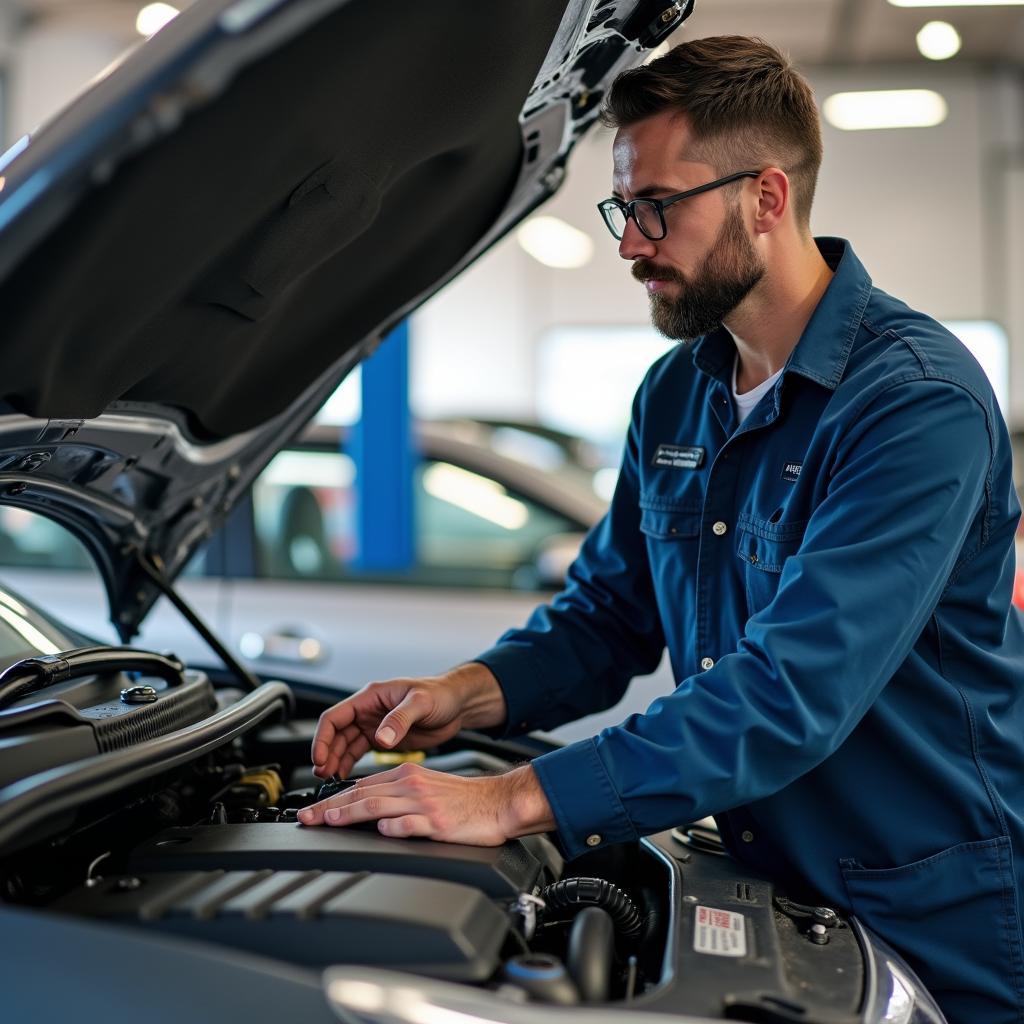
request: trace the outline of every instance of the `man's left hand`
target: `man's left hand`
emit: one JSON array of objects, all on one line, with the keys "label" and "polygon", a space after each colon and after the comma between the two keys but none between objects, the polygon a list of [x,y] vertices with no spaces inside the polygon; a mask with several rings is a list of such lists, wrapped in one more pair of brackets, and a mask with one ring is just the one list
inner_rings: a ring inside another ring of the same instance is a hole
[{"label": "man's left hand", "polygon": [[377,821],[380,834],[392,837],[424,837],[439,841],[493,847],[518,836],[553,830],[556,824],[545,794],[532,768],[527,764],[500,776],[464,777],[439,772],[409,763],[358,781],[353,787],[298,812],[302,825],[344,826],[367,821]]}]

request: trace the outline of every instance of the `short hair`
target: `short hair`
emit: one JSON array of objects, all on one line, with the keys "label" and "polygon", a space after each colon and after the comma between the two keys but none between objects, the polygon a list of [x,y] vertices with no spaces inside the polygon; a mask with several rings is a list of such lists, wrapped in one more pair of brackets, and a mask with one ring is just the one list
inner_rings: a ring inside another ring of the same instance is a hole
[{"label": "short hair", "polygon": [[781,167],[791,179],[795,215],[801,230],[809,230],[810,213],[823,152],[820,120],[812,89],[787,56],[762,39],[739,36],[716,36],[684,42],[648,64],[625,71],[616,78],[604,102],[600,121],[610,128],[625,127],[666,110],[674,110],[688,118],[696,148],[693,154],[723,175],[748,168],[749,164]]}]

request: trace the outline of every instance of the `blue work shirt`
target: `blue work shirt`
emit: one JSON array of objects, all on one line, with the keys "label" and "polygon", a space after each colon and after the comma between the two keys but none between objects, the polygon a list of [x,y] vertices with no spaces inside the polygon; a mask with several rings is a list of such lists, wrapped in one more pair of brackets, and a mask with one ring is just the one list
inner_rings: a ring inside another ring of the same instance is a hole
[{"label": "blue work shirt", "polygon": [[553,810],[561,843],[570,856],[713,814],[734,857],[784,884],[857,916],[908,957],[952,1020],[980,1024],[1024,1019],[1024,972],[1017,893],[1024,857],[1024,620],[1011,603],[1017,518],[1007,430],[985,374],[957,339],[935,322],[876,288],[847,242],[818,239],[834,276],[774,387],[739,427],[729,392],[736,346],[724,328],[667,354],[652,366],[636,396],[619,481],[607,515],[589,534],[561,593],[477,659],[493,671],[507,700],[509,733],[548,728],[616,704],[633,676],[653,672],[667,646],[678,688],[621,724],[533,761]]}]

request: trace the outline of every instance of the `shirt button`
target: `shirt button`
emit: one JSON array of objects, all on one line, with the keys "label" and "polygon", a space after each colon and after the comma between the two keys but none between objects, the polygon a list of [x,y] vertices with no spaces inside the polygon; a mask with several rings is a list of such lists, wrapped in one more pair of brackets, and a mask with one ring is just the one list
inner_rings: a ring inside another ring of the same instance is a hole
[{"label": "shirt button", "polygon": [[744,830],[741,835],[742,840],[746,843],[752,843],[754,840],[754,834],[748,830]]},{"label": "shirt button", "polygon": [[602,842],[602,837],[598,834],[590,834],[586,839],[586,844],[590,847],[594,847],[598,845]]},{"label": "shirt button", "polygon": [[712,669],[715,663],[713,658],[706,657],[701,660],[700,665],[703,670],[707,670]]},{"label": "shirt button", "polygon": [[725,535],[728,529],[727,524],[721,521],[713,523],[712,530],[716,536],[721,536]]}]

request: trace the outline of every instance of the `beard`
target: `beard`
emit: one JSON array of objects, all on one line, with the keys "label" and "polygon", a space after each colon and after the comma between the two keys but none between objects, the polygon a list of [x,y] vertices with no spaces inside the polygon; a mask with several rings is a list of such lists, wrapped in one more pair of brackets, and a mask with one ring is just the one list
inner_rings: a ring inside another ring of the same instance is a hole
[{"label": "beard", "polygon": [[649,296],[651,317],[654,327],[666,338],[683,341],[692,341],[717,328],[762,279],[766,268],[746,233],[739,208],[735,207],[729,213],[704,261],[690,279],[673,268],[661,267],[644,260],[637,260],[632,267],[633,276],[640,281],[655,279],[673,282],[680,286],[680,294],[675,300],[654,292]]}]

